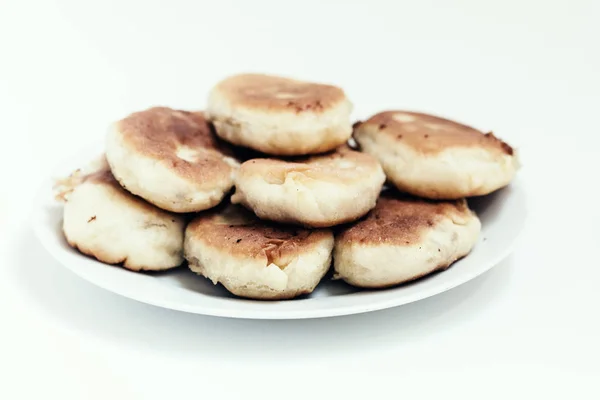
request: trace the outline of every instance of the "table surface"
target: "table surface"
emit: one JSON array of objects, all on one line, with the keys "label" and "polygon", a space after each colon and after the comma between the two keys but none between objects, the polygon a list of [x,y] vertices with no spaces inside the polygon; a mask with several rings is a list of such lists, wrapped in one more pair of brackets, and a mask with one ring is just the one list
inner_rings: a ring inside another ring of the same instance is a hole
[{"label": "table surface", "polygon": [[[372,394],[410,398],[446,396],[468,398],[599,398],[600,274],[600,208],[598,204],[600,76],[600,5],[598,1],[549,2],[540,0],[489,2],[471,0],[433,1],[304,1],[296,4],[272,1],[121,1],[83,2],[73,1],[4,1],[0,18],[0,100],[1,112],[0,281],[0,399],[139,399],[199,397],[250,398],[364,397]],[[354,102],[356,119],[386,108],[409,108],[447,115],[494,132],[520,149],[524,165],[519,174],[526,188],[530,216],[520,244],[509,258],[481,277],[439,296],[390,310],[340,318],[297,321],[258,321],[221,319],[164,310],[119,297],[79,279],[50,258],[32,234],[28,219],[32,195],[52,166],[81,147],[102,138],[109,122],[135,110],[158,104],[187,108],[203,108],[209,87],[225,75],[245,71],[269,72],[339,84]]]}]

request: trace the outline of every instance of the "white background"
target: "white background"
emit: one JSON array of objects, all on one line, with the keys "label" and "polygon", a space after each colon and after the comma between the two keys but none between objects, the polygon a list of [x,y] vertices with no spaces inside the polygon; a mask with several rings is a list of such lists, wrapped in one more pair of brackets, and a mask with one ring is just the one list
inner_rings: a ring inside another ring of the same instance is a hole
[{"label": "white background", "polygon": [[[471,398],[599,398],[600,283],[598,176],[600,169],[600,1],[560,1],[528,0],[322,1],[71,1],[2,1],[0,9],[0,174],[0,399],[55,399],[305,398],[377,396],[384,398],[452,397]],[[413,304],[372,314],[308,321],[251,321],[210,318],[154,308],[107,293],[72,275],[51,259],[34,238],[28,224],[29,204],[37,185],[54,164],[103,135],[107,123],[134,110],[157,104],[188,108],[204,108],[207,89],[227,74],[248,71],[268,72],[339,84],[354,101],[357,119],[387,108],[408,108],[439,113],[492,131],[521,149],[524,165],[519,174],[527,189],[530,217],[522,241],[511,257],[485,275],[452,291]]]}]

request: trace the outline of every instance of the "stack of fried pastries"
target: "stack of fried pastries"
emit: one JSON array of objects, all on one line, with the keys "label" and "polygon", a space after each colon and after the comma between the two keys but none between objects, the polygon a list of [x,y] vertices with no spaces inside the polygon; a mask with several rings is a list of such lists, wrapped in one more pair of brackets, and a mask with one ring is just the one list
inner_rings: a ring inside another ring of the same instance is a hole
[{"label": "stack of fried pastries", "polygon": [[157,107],[135,112],[111,124],[101,156],[56,183],[56,196],[64,202],[63,232],[70,246],[107,264],[117,264],[134,271],[161,271],[185,265],[192,271],[218,283],[237,296],[256,299],[290,299],[312,292],[332,267],[333,277],[360,288],[385,288],[404,283],[447,268],[470,252],[477,243],[482,223],[468,205],[466,198],[487,195],[509,184],[520,167],[514,149],[492,134],[437,116],[402,110],[380,112],[364,121],[352,123],[353,104],[342,89],[334,86],[260,74],[241,74],[224,79],[210,91],[205,111],[188,111]]}]

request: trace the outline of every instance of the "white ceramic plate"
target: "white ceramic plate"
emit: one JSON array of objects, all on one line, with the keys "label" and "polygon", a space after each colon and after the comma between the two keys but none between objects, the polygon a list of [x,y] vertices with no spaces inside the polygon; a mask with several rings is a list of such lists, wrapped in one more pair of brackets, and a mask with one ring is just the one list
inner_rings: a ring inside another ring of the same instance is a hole
[{"label": "white ceramic plate", "polygon": [[34,231],[47,251],[63,265],[84,279],[100,287],[126,297],[157,306],[193,313],[228,317],[266,319],[292,319],[326,317],[359,313],[388,308],[416,301],[448,290],[472,279],[493,267],[509,254],[526,221],[526,203],[523,189],[517,180],[510,186],[491,195],[471,200],[470,204],[478,214],[482,222],[482,231],[478,243],[470,254],[446,270],[398,287],[382,290],[358,290],[338,281],[331,281],[328,275],[310,296],[294,300],[269,302],[240,299],[233,296],[220,286],[215,286],[208,280],[193,273],[184,267],[162,273],[135,273],[118,266],[106,265],[79,253],[67,245],[61,232],[62,206],[53,199],[51,187],[55,178],[65,176],[97,155],[97,151],[90,150],[81,152],[59,168],[45,182],[36,199],[32,216]]}]

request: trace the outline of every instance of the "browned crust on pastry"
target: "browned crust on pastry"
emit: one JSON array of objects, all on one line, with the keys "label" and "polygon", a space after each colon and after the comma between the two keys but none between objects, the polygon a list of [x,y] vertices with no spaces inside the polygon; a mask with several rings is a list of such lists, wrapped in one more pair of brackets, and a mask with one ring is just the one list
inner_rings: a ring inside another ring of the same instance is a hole
[{"label": "browned crust on pastry", "polygon": [[[173,109],[165,107],[154,107],[142,111],[136,112],[115,123],[114,129],[118,131],[124,144],[137,153],[153,159],[166,165],[184,179],[196,182],[207,182],[229,178],[232,167],[222,158],[233,155],[230,148],[216,137],[213,127],[204,116],[203,112],[193,112]],[[195,152],[191,160],[185,159],[177,155],[180,148],[185,148]]]},{"label": "browned crust on pastry", "polygon": [[235,106],[272,111],[285,111],[298,113],[305,112],[319,113],[329,110],[344,101],[346,97],[342,89],[335,86],[301,81],[278,76],[259,74],[240,74],[225,79],[216,85],[215,89]]},{"label": "browned crust on pastry", "polygon": [[396,141],[412,147],[422,153],[436,153],[452,147],[476,147],[501,152],[510,156],[514,154],[514,149],[491,133],[484,133],[472,127],[450,120],[428,114],[406,111],[385,111],[371,117],[367,121],[355,124],[355,138],[359,138],[361,134],[386,135]]},{"label": "browned crust on pastry", "polygon": [[256,216],[243,208],[243,207],[229,204],[201,215],[192,220],[186,230],[186,240],[201,240],[207,245],[221,250],[236,257],[258,259],[264,261],[265,266],[274,263],[280,267],[284,267],[299,256],[333,235],[330,230],[311,230],[271,223],[259,220]]},{"label": "browned crust on pastry", "polygon": [[451,201],[431,201],[415,198],[392,191],[388,191],[381,196],[375,208],[369,212],[365,218],[352,225],[341,230],[337,239],[345,244],[391,244],[399,246],[409,246],[417,244],[425,233],[445,218],[450,218],[459,222],[471,217],[472,213],[465,200]]}]

